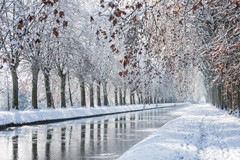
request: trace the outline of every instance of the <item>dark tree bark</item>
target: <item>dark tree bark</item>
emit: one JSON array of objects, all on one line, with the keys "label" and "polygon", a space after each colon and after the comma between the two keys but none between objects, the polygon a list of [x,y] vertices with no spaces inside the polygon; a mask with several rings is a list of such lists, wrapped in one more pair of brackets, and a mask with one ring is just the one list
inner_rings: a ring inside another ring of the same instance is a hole
[{"label": "dark tree bark", "polygon": [[124,84],[123,99],[123,105],[126,105],[126,85]]},{"label": "dark tree bark", "polygon": [[70,78],[70,73],[68,71],[68,83],[69,95],[70,105],[73,106],[72,95],[71,89]]},{"label": "dark tree bark", "polygon": [[132,106],[133,102],[132,97],[132,93],[130,93],[130,103]]},{"label": "dark tree bark", "polygon": [[93,87],[94,82],[90,82],[90,107],[94,107],[94,85]]},{"label": "dark tree bark", "polygon": [[118,87],[116,86],[114,91],[115,97],[115,106],[118,106]]},{"label": "dark tree bark", "polygon": [[135,104],[135,95],[133,90],[131,90],[130,93],[130,103],[131,105]]},{"label": "dark tree bark", "polygon": [[101,94],[100,90],[101,82],[99,81],[97,81],[97,105],[100,106],[101,106]]},{"label": "dark tree bark", "polygon": [[132,91],[132,100],[133,104],[136,104],[135,95],[134,91],[133,93]]},{"label": "dark tree bark", "polygon": [[[18,79],[17,71],[19,64],[19,59],[17,55],[14,61],[14,65],[10,64],[9,63],[10,72],[11,70],[12,82],[12,88],[13,86],[12,91],[12,108],[15,109],[19,110],[19,103],[18,99],[19,101],[18,92],[19,94]],[[8,57],[9,59],[11,58],[9,57]]]},{"label": "dark tree bark", "polygon": [[83,81],[80,82],[81,94],[81,106],[84,107],[86,106],[86,100],[85,87],[85,82]]},{"label": "dark tree bark", "polygon": [[235,115],[236,113],[235,110],[236,112],[235,103],[235,93],[234,92],[235,88],[235,84],[234,86],[233,81],[231,81],[231,96],[232,94],[231,101],[232,115],[236,116]]},{"label": "dark tree bark", "polygon": [[123,101],[122,90],[123,89],[119,88],[119,101],[120,105],[123,105]]},{"label": "dark tree bark", "polygon": [[59,74],[61,81],[61,85],[60,83],[61,87],[61,108],[66,108],[66,95],[65,97],[66,89],[66,75],[67,74],[63,73],[63,71],[60,71]]},{"label": "dark tree bark", "polygon": [[141,99],[139,91],[137,89],[136,93],[137,93],[138,104],[142,103],[141,102]]},{"label": "dark tree bark", "polygon": [[238,85],[237,98],[237,104],[238,112],[240,112],[240,90],[239,92],[240,86],[240,81],[238,79]]},{"label": "dark tree bark", "polygon": [[141,94],[140,92],[141,102],[139,103],[144,104],[144,101],[142,93]]},{"label": "dark tree bark", "polygon": [[104,81],[103,84],[103,88],[104,102],[104,106],[109,106],[108,98],[107,95],[108,97],[107,88],[107,82]]},{"label": "dark tree bark", "polygon": [[32,107],[35,109],[39,108],[38,107],[38,76],[40,69],[38,66],[38,65],[33,64],[32,69]]},{"label": "dark tree bark", "polygon": [[19,89],[18,86],[18,79],[16,67],[11,69],[12,83],[12,88],[13,86],[12,91],[12,107],[13,109],[17,109],[17,110],[19,109],[18,96]]},{"label": "dark tree bark", "polygon": [[45,84],[46,98],[47,103],[47,107],[49,108],[53,107],[52,104],[52,96],[50,84],[50,77],[49,72],[45,70],[44,72],[43,70]]}]

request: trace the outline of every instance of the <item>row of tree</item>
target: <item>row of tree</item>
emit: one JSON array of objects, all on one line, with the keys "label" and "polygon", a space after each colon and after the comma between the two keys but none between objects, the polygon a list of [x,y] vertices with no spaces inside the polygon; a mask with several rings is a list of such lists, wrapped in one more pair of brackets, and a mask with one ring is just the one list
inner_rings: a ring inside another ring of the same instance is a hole
[{"label": "row of tree", "polygon": [[[176,0],[172,0],[168,1],[160,0],[121,1],[117,0],[110,1],[102,0],[100,2],[102,8],[101,15],[108,15],[111,26],[108,34],[121,32],[120,37],[124,36],[125,53],[126,57],[123,64],[125,71],[134,66],[143,66],[151,75],[155,75],[163,77],[168,77],[172,79],[175,90],[176,97],[189,95],[196,90],[195,84],[196,84],[198,72],[204,76],[204,85],[207,90],[206,97],[210,103],[222,108],[229,109],[235,114],[236,109],[240,109],[239,73],[240,31],[240,25],[239,8],[240,4],[239,0],[229,0],[225,1],[219,0]],[[142,53],[147,59],[145,64],[140,60]],[[142,75],[138,74],[138,68],[133,71],[141,79]]]},{"label": "row of tree", "polygon": [[[96,4],[94,0],[86,2],[76,1],[69,2],[62,0],[0,0],[0,21],[1,25],[0,32],[0,57],[2,61],[0,73],[1,75],[1,99],[3,100],[1,106],[8,106],[8,109],[22,109],[29,105],[35,109],[39,108],[43,101],[48,108],[79,105],[84,106],[88,105],[92,107],[95,106],[118,104],[122,105],[140,103],[156,103],[168,101],[173,101],[177,98],[175,90],[175,80],[167,70],[162,71],[160,64],[157,59],[150,54],[146,54],[151,46],[146,46],[138,56],[133,57],[131,54],[141,42],[146,41],[145,37],[138,37],[138,31],[141,30],[142,24],[130,26],[126,26],[128,34],[124,34],[116,29],[112,30],[110,36],[108,30],[113,25],[117,25],[118,21],[114,20],[114,23],[106,23],[110,20],[107,16],[103,18],[98,15],[104,15],[103,6]],[[132,63],[133,58],[140,63]],[[181,82],[186,84],[186,79]],[[114,16],[119,18],[119,14]],[[143,29],[141,33],[146,32]],[[157,74],[154,70],[158,70]]]}]

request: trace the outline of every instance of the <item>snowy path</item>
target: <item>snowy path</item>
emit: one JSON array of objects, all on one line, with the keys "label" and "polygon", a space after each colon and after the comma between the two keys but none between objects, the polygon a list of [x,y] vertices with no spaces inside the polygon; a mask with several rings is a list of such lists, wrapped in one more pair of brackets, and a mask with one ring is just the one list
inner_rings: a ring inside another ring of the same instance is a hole
[{"label": "snowy path", "polygon": [[193,105],[188,111],[185,115],[170,122],[161,128],[158,132],[144,140],[130,149],[130,150],[120,157],[119,160],[137,160],[141,159],[148,160],[176,160],[180,159],[189,160],[240,160],[240,120],[234,117],[227,115],[226,112],[217,109],[209,105]]}]

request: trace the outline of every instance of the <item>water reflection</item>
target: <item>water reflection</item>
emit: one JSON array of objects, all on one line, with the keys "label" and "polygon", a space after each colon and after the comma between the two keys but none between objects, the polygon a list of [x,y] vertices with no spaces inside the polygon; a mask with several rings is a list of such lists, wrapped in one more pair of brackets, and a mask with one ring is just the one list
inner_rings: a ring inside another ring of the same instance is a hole
[{"label": "water reflection", "polygon": [[0,132],[0,147],[3,153],[0,154],[0,160],[57,160],[61,159],[63,160],[67,159],[72,160],[92,160],[96,159],[103,160],[114,160],[132,146],[154,132],[158,128],[179,115],[167,114],[174,111],[173,107],[168,109],[162,109],[150,110],[141,112],[131,113],[86,119],[64,122],[61,123],[27,127],[16,128],[11,131],[6,131]]},{"label": "water reflection", "polygon": [[64,128],[61,128],[61,156],[63,160],[67,159],[66,158],[66,152],[65,154],[66,150],[66,140],[65,142],[66,138],[66,127],[62,127]]},{"label": "water reflection", "polygon": [[33,132],[32,133],[32,159],[34,160],[38,160],[38,147],[37,149],[38,140],[37,142],[38,133],[39,132],[35,131]]},{"label": "water reflection", "polygon": [[50,150],[51,146],[52,134],[53,129],[52,128],[48,128],[50,129],[47,129],[47,135],[45,149],[45,158],[46,160],[50,160],[51,158],[51,154],[50,156],[51,151]]},{"label": "water reflection", "polygon": [[13,160],[18,160],[18,136],[13,136],[12,139],[13,153]]}]

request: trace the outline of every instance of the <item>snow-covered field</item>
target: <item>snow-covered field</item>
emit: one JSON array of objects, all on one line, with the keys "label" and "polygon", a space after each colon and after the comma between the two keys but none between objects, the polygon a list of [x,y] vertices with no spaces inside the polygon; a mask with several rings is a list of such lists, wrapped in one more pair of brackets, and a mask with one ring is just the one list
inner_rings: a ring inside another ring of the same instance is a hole
[{"label": "snow-covered field", "polygon": [[[9,111],[4,111],[0,112],[0,126],[6,125],[9,124],[22,124],[35,122],[42,121],[50,120],[67,119],[77,117],[82,118],[86,117],[104,115],[109,114],[126,112],[139,110],[143,109],[143,105],[134,105],[130,106],[126,106],[106,107],[86,108],[75,108],[55,109],[34,110],[20,111],[15,111],[17,110]],[[172,103],[167,103],[165,104],[151,105],[147,105],[146,104],[145,109],[149,109],[159,107],[166,107],[175,105]]]},{"label": "snow-covered field", "polygon": [[240,120],[227,114],[227,112],[222,111],[215,108],[209,105],[194,105],[188,108],[188,110],[185,115],[178,118],[170,122],[165,125],[158,131],[153,135],[142,141],[134,146],[128,151],[117,160],[182,160],[180,159],[189,160],[240,160]]}]

